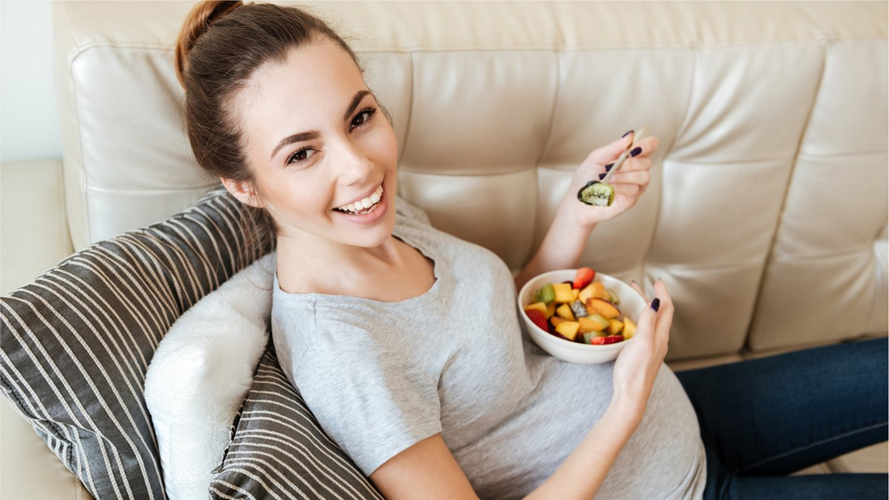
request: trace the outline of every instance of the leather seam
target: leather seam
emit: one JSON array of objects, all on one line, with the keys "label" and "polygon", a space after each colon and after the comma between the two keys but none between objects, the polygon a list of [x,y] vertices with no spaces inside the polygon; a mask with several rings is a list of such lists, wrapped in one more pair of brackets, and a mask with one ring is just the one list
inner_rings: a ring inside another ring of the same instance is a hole
[{"label": "leather seam", "polygon": [[793,161],[791,163],[780,207],[777,214],[777,218],[767,251],[762,261],[762,268],[760,273],[758,286],[753,306],[745,332],[745,340],[744,345],[747,349],[751,349],[751,338],[759,323],[759,318],[758,314],[770,268],[773,263],[779,261],[779,257],[775,253],[775,249],[783,224],[783,217],[786,211],[788,195],[793,184],[794,176],[799,161],[799,157],[811,122],[811,118],[819,98],[821,94],[828,54],[828,44],[822,40],[821,44],[823,53],[818,83],[797,146]]}]

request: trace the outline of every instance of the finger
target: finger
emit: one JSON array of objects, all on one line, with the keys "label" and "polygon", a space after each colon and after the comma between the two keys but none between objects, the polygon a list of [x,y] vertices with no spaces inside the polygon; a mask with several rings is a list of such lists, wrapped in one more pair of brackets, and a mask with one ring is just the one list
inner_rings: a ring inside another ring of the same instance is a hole
[{"label": "finger", "polygon": [[657,312],[652,307],[649,301],[640,315],[637,324],[636,336],[640,336],[644,338],[653,339],[655,338],[655,331],[657,320]]},{"label": "finger", "polygon": [[602,165],[613,162],[631,145],[634,135],[633,133],[630,133],[625,136],[611,143],[596,149],[592,151],[585,161],[590,161]]},{"label": "finger", "polygon": [[636,184],[615,184],[613,186],[615,191],[615,195],[621,195],[629,197],[634,197],[638,196],[640,186]]},{"label": "finger", "polygon": [[619,172],[614,174],[611,178],[610,182],[612,185],[619,184],[633,184],[641,186],[650,182],[650,173],[646,170],[626,172],[622,170]]},{"label": "finger", "polygon": [[649,300],[644,292],[638,284],[634,281],[630,282],[630,286],[636,290],[643,297],[646,302],[649,302]]},{"label": "finger", "polygon": [[669,340],[670,329],[672,324],[674,310],[673,302],[667,291],[666,286],[661,280],[657,280],[654,285],[655,296],[659,303],[657,319],[655,329],[655,336],[659,342],[666,344]]},{"label": "finger", "polygon": [[655,292],[655,296],[661,300],[662,305],[672,308],[673,306],[673,301],[663,280],[659,278],[655,282],[653,287]]},{"label": "finger", "polygon": [[634,147],[633,151],[639,148],[639,152],[633,155],[631,151],[631,157],[649,156],[651,154],[656,151],[659,145],[659,139],[655,136],[649,136],[639,141]]},{"label": "finger", "polygon": [[619,173],[634,171],[645,171],[650,170],[652,163],[650,158],[642,156],[639,156],[635,158],[628,158],[619,168],[615,175]]}]

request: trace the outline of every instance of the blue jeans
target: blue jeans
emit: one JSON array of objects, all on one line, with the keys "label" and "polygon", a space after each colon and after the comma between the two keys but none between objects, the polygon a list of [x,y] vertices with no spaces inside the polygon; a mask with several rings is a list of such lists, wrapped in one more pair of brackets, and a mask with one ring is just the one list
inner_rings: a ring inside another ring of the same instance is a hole
[{"label": "blue jeans", "polygon": [[887,474],[839,474],[786,476],[791,473],[861,448],[887,440],[887,338],[814,348],[763,358],[676,373],[697,413],[708,462],[705,499],[837,499],[852,498],[856,500],[888,499]]}]

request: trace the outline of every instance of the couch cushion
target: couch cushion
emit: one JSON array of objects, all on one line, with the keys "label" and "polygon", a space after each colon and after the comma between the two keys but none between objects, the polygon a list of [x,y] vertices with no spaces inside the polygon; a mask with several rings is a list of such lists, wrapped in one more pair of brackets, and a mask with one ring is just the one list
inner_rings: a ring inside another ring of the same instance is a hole
[{"label": "couch cushion", "polygon": [[272,343],[262,358],[236,424],[233,439],[227,451],[219,474],[215,477],[210,486],[210,499],[253,498],[315,498],[382,499],[382,496],[345,453],[325,434],[300,395],[286,377],[277,360]]},{"label": "couch cushion", "polygon": [[0,299],[0,389],[58,457],[96,498],[164,498],[157,446],[143,394],[145,374],[158,343],[176,319],[202,297],[273,247],[268,232],[248,243],[246,237],[257,221],[222,188],[208,194],[195,206],[157,224],[102,241],[71,256],[29,284]]}]

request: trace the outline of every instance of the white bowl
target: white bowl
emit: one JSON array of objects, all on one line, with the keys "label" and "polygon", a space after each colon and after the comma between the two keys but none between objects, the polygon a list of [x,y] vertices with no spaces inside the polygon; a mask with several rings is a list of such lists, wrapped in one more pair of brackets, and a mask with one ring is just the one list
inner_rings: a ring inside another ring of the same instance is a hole
[{"label": "white bowl", "polygon": [[[541,287],[548,283],[560,283],[566,281],[573,281],[576,275],[577,269],[566,269],[548,272],[537,276],[526,283],[518,294],[518,304],[520,313],[533,341],[545,351],[555,357],[568,362],[583,364],[605,363],[616,359],[620,352],[633,338],[612,344],[590,345],[571,341],[557,337],[542,329],[532,322],[523,309],[532,303],[533,294]],[[593,281],[601,283],[616,294],[620,301],[616,307],[638,325],[638,319],[648,304],[641,294],[627,284],[611,276],[597,272]]]}]

